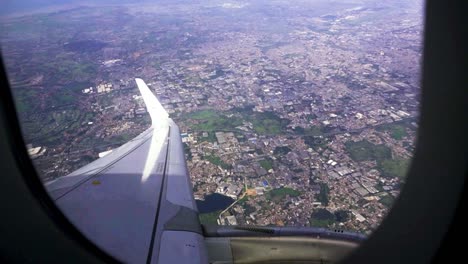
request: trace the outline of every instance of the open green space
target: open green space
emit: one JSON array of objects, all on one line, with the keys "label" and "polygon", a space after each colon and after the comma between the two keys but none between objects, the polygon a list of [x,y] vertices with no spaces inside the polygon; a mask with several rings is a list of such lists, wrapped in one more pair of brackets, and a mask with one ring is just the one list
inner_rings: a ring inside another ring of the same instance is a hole
[{"label": "open green space", "polygon": [[384,205],[389,208],[393,205],[395,198],[390,195],[387,195],[380,198],[379,202],[383,204]]},{"label": "open green space", "polygon": [[281,187],[283,188],[274,189],[266,193],[266,198],[270,200],[277,201],[283,200],[286,196],[295,197],[299,196],[302,193],[298,191],[291,188],[285,187]]},{"label": "open green space", "polygon": [[379,169],[383,177],[393,177],[404,178],[408,169],[410,164],[410,160],[408,159],[394,159],[392,160],[385,160],[379,163]]},{"label": "open green space", "polygon": [[345,222],[349,220],[350,216],[350,215],[349,211],[345,210],[338,210],[334,212],[336,222]]},{"label": "open green space", "polygon": [[244,108],[236,108],[229,112],[224,113],[220,113],[210,109],[197,111],[186,115],[185,118],[197,121],[192,126],[193,129],[197,131],[218,131],[235,130],[237,126],[242,125],[244,120],[252,123],[254,132],[263,135],[274,135],[285,131],[289,121],[281,118],[272,112],[254,112],[251,107],[246,107]]},{"label": "open green space", "polygon": [[252,123],[253,129],[256,133],[263,135],[275,135],[286,131],[286,127],[289,123],[289,120],[281,118],[272,112],[255,112],[251,106],[247,106],[240,108],[235,108],[228,112],[221,113],[211,109],[207,109],[193,112],[181,117],[183,118],[196,121],[192,126],[192,129],[199,131],[217,131],[236,130],[236,127],[242,125],[244,121]]},{"label": "open green space", "polygon": [[329,188],[327,183],[320,183],[320,193],[316,195],[316,199],[320,202],[323,204],[321,205],[327,206],[329,202]]},{"label": "open green space", "polygon": [[219,77],[221,77],[227,74],[226,73],[224,70],[220,69],[216,69],[214,72],[215,74],[211,76],[210,75],[210,79],[215,79]]},{"label": "open green space", "polygon": [[272,169],[272,161],[269,159],[263,159],[265,160],[260,160],[259,162],[260,166],[262,166],[265,170],[269,171],[268,170]]},{"label": "open green space", "polygon": [[263,112],[257,112],[253,111],[253,106],[246,106],[244,107],[234,108],[231,112],[235,114],[240,114],[243,120],[251,122],[253,126],[254,131],[261,135],[274,135],[279,134],[286,131],[287,126],[290,121],[282,118],[277,115],[273,112],[269,111]]},{"label": "open green space", "polygon": [[249,199],[247,195],[244,196],[244,197],[237,201],[239,202],[236,202],[240,205],[244,205]]},{"label": "open green space", "polygon": [[200,214],[199,215],[199,219],[201,224],[208,225],[218,225],[217,221],[218,217],[221,212],[222,211],[215,211],[215,212]]},{"label": "open green space", "polygon": [[213,164],[217,166],[219,166],[224,169],[232,169],[232,165],[226,163],[217,156],[211,155],[206,155],[205,154],[204,159],[207,160]]},{"label": "open green space", "polygon": [[82,124],[92,119],[92,115],[84,113],[78,109],[70,109],[68,110],[62,110],[42,112],[33,112],[26,115],[21,115],[21,123],[25,138],[28,141],[33,141],[38,144],[42,144],[48,146],[60,143],[66,134],[75,134],[80,133],[87,129]]},{"label": "open green space", "polygon": [[39,100],[37,100],[38,96],[38,90],[31,88],[20,88],[18,89],[13,89],[13,92],[16,109],[19,113],[21,115],[33,111],[39,107]]},{"label": "open green space", "polygon": [[377,130],[380,131],[384,131],[388,132],[393,139],[400,140],[404,138],[407,134],[406,128],[404,125],[397,123],[392,123],[388,124],[385,124],[377,127]]},{"label": "open green space", "polygon": [[216,132],[210,131],[212,132],[208,132],[207,131],[208,135],[207,137],[200,136],[199,139],[199,141],[202,142],[206,141],[207,142],[211,142],[213,143],[217,141],[217,139],[215,133]]},{"label": "open green space", "polygon": [[280,155],[282,156],[288,154],[291,150],[292,149],[286,146],[279,146],[281,147],[276,147],[273,152],[274,155]]},{"label": "open green space", "polygon": [[325,134],[325,131],[323,127],[319,126],[312,126],[305,128],[299,127],[295,127],[293,130],[295,134],[307,136],[311,136],[315,137],[322,136]]},{"label": "open green space", "polygon": [[188,114],[187,117],[191,119],[199,120],[203,120],[215,118],[219,117],[219,115],[216,111],[212,110],[202,110],[194,112]]},{"label": "open green space", "polygon": [[256,211],[256,208],[248,204],[243,204],[244,212],[245,215],[248,215]]},{"label": "open green space", "polygon": [[311,218],[309,221],[310,226],[313,227],[321,227],[326,228],[332,224],[333,222],[333,220],[325,219],[321,219]]},{"label": "open green space", "polygon": [[[52,76],[48,76],[49,80],[53,81],[70,80],[74,80],[80,82],[86,81],[95,76],[98,68],[95,62],[91,61],[77,61],[71,54],[63,54],[58,55],[52,59],[49,59],[43,70],[45,72],[52,72],[55,74]],[[82,89],[86,88],[86,86],[81,88]]]},{"label": "open green space", "polygon": [[391,159],[392,156],[391,149],[383,144],[379,145],[375,145],[366,140],[356,141],[358,142],[349,141],[345,143],[346,150],[349,154],[351,158],[355,161],[359,162],[369,160],[376,160],[378,163],[384,160]]},{"label": "open green space", "polygon": [[327,145],[328,142],[326,138],[323,138],[311,136],[304,136],[303,138],[306,145],[307,145],[313,149],[316,150],[320,148],[324,149],[325,147],[326,149]]},{"label": "open green space", "polygon": [[253,125],[254,130],[259,134],[266,135],[275,135],[280,133],[286,129],[286,127],[289,123],[289,121],[281,118],[272,112],[264,112],[260,113],[255,111],[248,119]]},{"label": "open green space", "polygon": [[350,216],[350,212],[346,210],[338,210],[333,213],[325,209],[320,208],[322,209],[316,209],[312,212],[310,220],[309,219],[310,226],[315,227],[326,227],[324,228],[330,227],[333,223],[340,222],[345,222],[349,220]]},{"label": "open green space", "polygon": [[408,135],[408,130],[416,131],[416,127],[411,123],[416,122],[418,122],[416,118],[410,117],[412,118],[406,118],[402,120],[390,123],[383,124],[376,126],[376,130],[380,131],[381,132],[388,132],[393,139],[400,140],[404,138],[404,137]]},{"label": "open green space", "polygon": [[211,131],[209,132],[217,131],[234,130],[236,126],[242,125],[242,120],[239,118],[233,116],[231,117],[221,114],[213,110],[202,110],[193,112],[185,116],[188,119],[190,119],[198,121],[192,125],[192,129],[199,131]]},{"label": "open green space", "polygon": [[326,136],[327,132],[329,132],[327,128],[322,126],[311,126],[306,128],[298,127],[294,127],[293,132],[297,135],[302,136],[303,139],[306,145],[316,150],[317,149],[322,148],[322,149],[326,148],[328,142],[327,141]]},{"label": "open green space", "polygon": [[409,166],[410,160],[408,159],[397,158],[393,159],[392,156],[391,149],[384,145],[375,145],[365,140],[354,142],[350,141],[345,143],[346,149],[352,159],[359,162],[369,160],[375,160],[377,163],[377,169],[381,172],[382,176],[387,177],[395,177],[404,178],[407,170]]},{"label": "open green space", "polygon": [[329,211],[325,209],[317,209],[315,210],[314,210],[309,221],[311,227],[328,227],[335,222],[335,215]]},{"label": "open green space", "polygon": [[74,82],[54,90],[51,94],[49,98],[47,98],[48,105],[55,107],[67,106],[70,105],[75,105],[79,103],[83,96],[82,89],[92,86],[92,84],[88,82]]}]

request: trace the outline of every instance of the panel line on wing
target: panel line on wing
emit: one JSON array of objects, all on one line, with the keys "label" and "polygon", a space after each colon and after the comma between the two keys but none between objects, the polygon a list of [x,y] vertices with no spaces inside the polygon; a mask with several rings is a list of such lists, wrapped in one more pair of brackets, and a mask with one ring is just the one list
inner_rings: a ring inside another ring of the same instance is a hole
[{"label": "panel line on wing", "polygon": [[134,147],[108,164],[99,168],[99,170],[93,174],[81,181],[80,181],[74,185],[68,190],[59,196],[57,197],[53,197],[54,201],[58,201],[58,200],[66,195],[79,187],[90,180],[101,174],[111,167],[113,165],[121,160],[145,143],[149,138],[144,139],[144,140]]},{"label": "panel line on wing", "polygon": [[[151,262],[153,255],[153,250],[152,250],[154,246],[157,231],[159,215],[161,208],[162,201],[165,188],[167,173],[167,168],[170,144],[169,136],[167,136],[166,139],[167,144],[166,149],[166,154],[162,176],[162,180],[161,187],[159,194],[158,203],[156,211],[155,219],[152,232],[149,250],[147,259],[147,263],[151,263]],[[170,128],[169,126],[168,133],[169,135],[170,133]]]}]

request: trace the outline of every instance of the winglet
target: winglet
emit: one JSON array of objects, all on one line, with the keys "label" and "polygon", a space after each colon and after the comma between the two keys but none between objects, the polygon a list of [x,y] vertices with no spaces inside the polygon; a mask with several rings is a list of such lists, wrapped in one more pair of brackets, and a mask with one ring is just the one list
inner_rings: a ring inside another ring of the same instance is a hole
[{"label": "winglet", "polygon": [[146,105],[147,109],[148,112],[151,118],[153,127],[157,122],[160,122],[168,119],[169,115],[168,114],[154,94],[151,91],[143,80],[139,78],[136,78],[135,80],[142,96]]}]

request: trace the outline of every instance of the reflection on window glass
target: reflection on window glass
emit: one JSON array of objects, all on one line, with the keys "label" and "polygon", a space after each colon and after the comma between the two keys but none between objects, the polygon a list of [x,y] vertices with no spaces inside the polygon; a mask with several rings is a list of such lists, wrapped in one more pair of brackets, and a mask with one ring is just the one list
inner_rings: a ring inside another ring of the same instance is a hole
[{"label": "reflection on window glass", "polygon": [[44,182],[69,174],[137,136],[150,125],[150,119],[134,81],[135,77],[144,78],[181,130],[186,158],[202,223],[225,225],[245,225],[306,226],[340,228],[368,234],[378,226],[402,188],[415,145],[420,91],[419,86],[422,43],[422,0],[406,1],[212,1],[125,2],[120,6],[109,0],[86,6],[70,1],[57,1],[39,6],[11,3],[1,14],[1,46],[29,154]]}]

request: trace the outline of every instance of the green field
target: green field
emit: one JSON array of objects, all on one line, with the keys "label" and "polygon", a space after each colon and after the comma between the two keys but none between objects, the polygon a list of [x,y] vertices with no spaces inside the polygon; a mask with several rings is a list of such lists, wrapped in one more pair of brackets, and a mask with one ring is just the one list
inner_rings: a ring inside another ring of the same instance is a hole
[{"label": "green field", "polygon": [[350,212],[346,210],[339,210],[334,212],[336,222],[345,222],[349,220],[350,216]]},{"label": "green field", "polygon": [[289,121],[281,118],[272,112],[265,112],[261,113],[255,112],[247,118],[253,125],[253,127],[256,133],[264,135],[275,135],[285,131],[286,127],[289,123]]},{"label": "green field", "polygon": [[201,110],[199,111],[193,112],[187,115],[188,118],[198,120],[205,120],[209,119],[218,118],[219,116],[219,115],[216,111],[212,110]]},{"label": "green field", "polygon": [[286,119],[281,118],[273,112],[268,111],[266,112],[257,112],[253,111],[253,106],[246,106],[241,108],[234,108],[231,112],[235,114],[240,114],[243,120],[251,122],[253,126],[254,131],[259,134],[264,135],[275,135],[286,131],[286,128],[290,121]]},{"label": "green field", "polygon": [[315,209],[311,215],[311,217],[309,221],[310,226],[315,227],[326,227],[324,228],[330,227],[333,223],[340,222],[345,222],[349,220],[350,216],[350,212],[346,210],[340,210],[336,211],[333,213],[325,209]]},{"label": "green field", "polygon": [[205,158],[203,159],[207,160],[213,164],[217,166],[219,166],[224,169],[232,169],[232,165],[226,163],[217,156],[211,155],[207,155],[203,157]]},{"label": "green field", "polygon": [[[302,137],[306,145],[307,145],[315,150],[319,149],[320,148],[325,149],[328,143],[326,137],[327,132],[327,128],[322,126],[312,126],[305,128],[299,127],[295,127],[293,130],[294,133]],[[313,118],[312,116],[311,119]]]},{"label": "green field", "polygon": [[385,131],[389,132],[390,136],[395,139],[398,140],[400,140],[404,138],[408,134],[404,125],[396,123],[392,123],[390,124],[386,124],[382,125],[377,128],[378,131]]},{"label": "green field", "polygon": [[365,140],[354,142],[350,141],[345,143],[346,149],[352,159],[359,162],[369,160],[375,160],[377,163],[377,169],[381,172],[382,176],[387,177],[395,177],[404,178],[409,165],[410,160],[398,158],[394,159],[392,157],[391,149],[384,145],[375,145]]},{"label": "green field", "polygon": [[303,137],[305,144],[317,151],[318,148],[322,148],[323,149],[327,147],[327,143],[328,143],[326,138],[322,138],[311,136],[305,136]]},{"label": "green field", "polygon": [[188,114],[185,118],[198,121],[197,123],[192,125],[192,128],[197,131],[207,131],[212,132],[214,131],[233,130],[238,126],[242,125],[242,120],[238,118],[234,117],[228,117],[224,115],[220,114],[213,110],[201,110]]},{"label": "green field", "polygon": [[64,86],[61,88],[54,91],[49,98],[47,98],[48,105],[56,107],[74,105],[78,104],[82,99],[83,95],[81,91],[85,88],[92,86],[92,84],[88,82],[75,82]]},{"label": "green field", "polygon": [[78,109],[72,110],[65,110],[34,113],[30,113],[22,118],[22,128],[24,132],[24,135],[27,141],[33,140],[38,144],[43,144],[47,146],[51,146],[48,144],[58,144],[63,140],[64,132],[75,135],[87,129],[81,125],[84,124],[82,123],[91,121],[93,117],[92,114],[83,112]]},{"label": "green field", "polygon": [[366,140],[362,140],[357,142],[349,141],[345,143],[346,150],[350,156],[353,160],[358,162],[370,160],[376,160],[377,162],[381,162],[384,160],[391,159],[392,156],[390,148],[382,144],[380,145],[375,145]]},{"label": "green field", "polygon": [[315,210],[314,210],[309,221],[311,227],[328,227],[335,222],[335,215],[329,211],[325,209],[317,209]]},{"label": "green field", "polygon": [[237,204],[242,205],[244,205],[248,200],[249,199],[247,195],[245,195],[242,199],[238,200]]},{"label": "green field", "polygon": [[299,134],[297,135],[311,136],[315,137],[322,136],[325,134],[323,127],[317,126],[311,126],[307,128],[298,127],[294,128],[294,133]]},{"label": "green field", "polygon": [[[98,68],[95,61],[89,60],[76,61],[76,59],[71,55],[67,53],[61,53],[56,56],[52,58],[48,59],[48,63],[44,67],[43,71],[53,73],[53,76],[48,77],[50,81],[63,80],[88,81],[86,80],[95,79],[92,77],[96,77],[96,73]],[[81,88],[82,89],[86,88],[86,86]]]},{"label": "green field", "polygon": [[272,161],[269,159],[263,159],[265,160],[260,160],[259,162],[260,166],[262,166],[265,170],[269,171],[268,170],[272,169]]},{"label": "green field", "polygon": [[218,225],[217,221],[218,217],[221,212],[222,211],[215,211],[215,212],[200,214],[199,215],[199,219],[201,224],[208,225]]},{"label": "green field", "polygon": [[378,164],[379,165],[379,169],[384,177],[393,177],[404,178],[408,169],[410,164],[410,160],[408,159],[396,159],[392,160],[385,160]]},{"label": "green field", "polygon": [[330,226],[335,221],[331,220],[326,220],[311,218],[309,221],[310,226],[313,227],[321,227],[326,228]]},{"label": "green field", "polygon": [[21,88],[19,89],[13,89],[13,93],[15,102],[16,109],[19,113],[20,115],[23,114],[36,110],[39,105],[39,100],[37,100],[38,96],[37,93],[39,92],[35,89],[29,88]]},{"label": "green field", "polygon": [[277,201],[283,200],[288,194],[291,197],[296,197],[300,195],[302,193],[298,191],[291,188],[283,187],[281,188],[275,189],[270,191],[266,193],[266,198],[270,200]]},{"label": "green field", "polygon": [[244,212],[245,215],[248,215],[256,211],[256,208],[248,204],[243,204]]},{"label": "green field", "polygon": [[[193,112],[185,116],[185,119],[197,121],[192,127],[195,131],[218,131],[235,130],[237,126],[242,125],[244,120],[252,123],[254,132],[263,135],[273,135],[281,133],[285,131],[289,121],[281,118],[272,112],[254,112],[251,107],[245,107],[243,108],[237,108],[225,113],[220,113],[210,109]],[[226,116],[231,113],[231,116]]]},{"label": "green field", "polygon": [[387,207],[391,207],[393,205],[395,198],[394,199],[391,195],[388,195],[384,196],[378,201]]},{"label": "green field", "polygon": [[273,154],[276,155],[278,155],[283,156],[287,154],[291,151],[291,148],[290,148],[286,146],[275,147]]},{"label": "green field", "polygon": [[208,137],[202,137],[204,136],[199,137],[199,141],[202,142],[206,141],[207,142],[211,142],[213,143],[217,141],[216,137],[215,132],[206,132],[208,133]]},{"label": "green field", "polygon": [[405,118],[404,120],[398,121],[392,123],[382,124],[377,126],[376,129],[377,130],[381,132],[388,132],[392,138],[397,139],[395,140],[400,140],[407,136],[408,134],[408,130],[415,131],[416,127],[411,123],[413,122],[417,122],[417,118]]},{"label": "green field", "polygon": [[316,195],[316,199],[320,202],[323,204],[321,205],[327,206],[329,202],[329,188],[327,183],[320,183],[320,193]]}]

